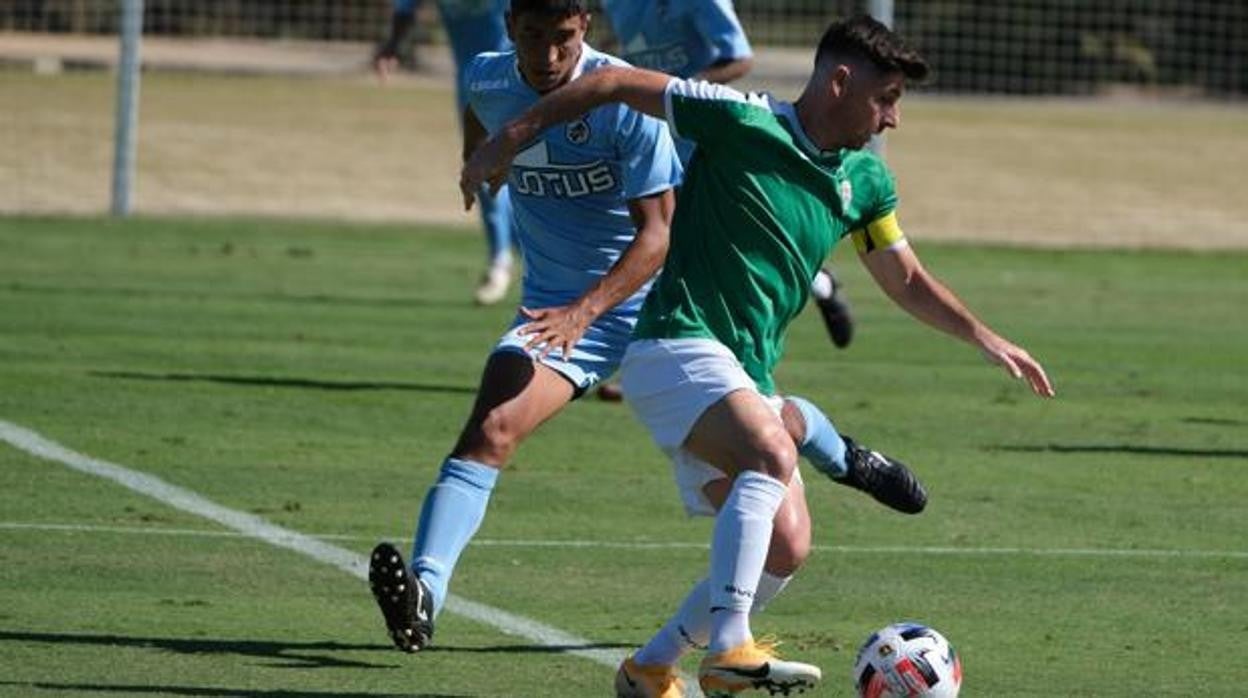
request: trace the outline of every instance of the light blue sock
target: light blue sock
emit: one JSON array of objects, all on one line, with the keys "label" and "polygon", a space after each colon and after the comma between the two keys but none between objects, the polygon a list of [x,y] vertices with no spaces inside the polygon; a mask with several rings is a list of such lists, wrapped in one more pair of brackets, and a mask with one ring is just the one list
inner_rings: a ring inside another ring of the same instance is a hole
[{"label": "light blue sock", "polygon": [[499,470],[477,462],[448,457],[443,463],[437,480],[426,495],[421,512],[412,553],[412,569],[428,586],[433,598],[435,614],[442,609],[448,585],[458,558],[478,529],[484,517],[490,496],[499,474]]},{"label": "light blue sock", "polygon": [[844,441],[828,418],[818,407],[801,397],[785,396],[787,400],[796,406],[802,415],[805,422],[805,440],[798,448],[799,453],[810,461],[817,469],[833,478],[841,478],[847,474],[848,468],[845,459],[846,447]]},{"label": "light blue sock", "polygon": [[490,194],[487,187],[482,187],[478,196],[483,225],[487,241],[489,263],[493,265],[510,264],[512,243],[512,233],[511,229],[512,213],[508,186],[503,186],[495,196]]}]

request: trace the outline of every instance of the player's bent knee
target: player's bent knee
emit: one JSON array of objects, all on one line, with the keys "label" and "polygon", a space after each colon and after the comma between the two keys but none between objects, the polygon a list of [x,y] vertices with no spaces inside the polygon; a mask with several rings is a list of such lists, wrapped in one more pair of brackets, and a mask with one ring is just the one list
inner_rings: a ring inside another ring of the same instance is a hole
[{"label": "player's bent knee", "polygon": [[525,436],[512,420],[501,410],[496,409],[489,412],[478,422],[467,427],[455,449],[455,456],[467,457],[486,464],[500,467],[507,462]]},{"label": "player's bent knee", "polygon": [[771,574],[783,577],[792,575],[804,564],[810,554],[812,542],[809,524],[803,526],[800,521],[786,520],[782,517],[777,517],[764,568]]},{"label": "player's bent knee", "polygon": [[787,484],[791,481],[794,472],[797,466],[797,451],[787,432],[778,429],[769,439],[763,449],[758,453],[756,469]]},{"label": "player's bent knee", "polygon": [[806,438],[806,426],[805,419],[799,407],[791,400],[786,398],[783,402],[780,415],[786,431],[791,439],[796,444],[803,444]]}]

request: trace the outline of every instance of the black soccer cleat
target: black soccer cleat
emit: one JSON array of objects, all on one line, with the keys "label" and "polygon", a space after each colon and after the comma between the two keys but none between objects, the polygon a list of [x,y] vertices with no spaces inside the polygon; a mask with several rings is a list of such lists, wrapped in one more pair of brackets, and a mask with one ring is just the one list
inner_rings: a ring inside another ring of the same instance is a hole
[{"label": "black soccer cleat", "polygon": [[927,493],[915,475],[901,462],[859,445],[849,437],[842,437],[847,449],[845,459],[848,466],[848,473],[835,481],[865,492],[881,503],[897,511],[909,514],[918,514],[926,507]]},{"label": "black soccer cleat", "polygon": [[819,273],[827,276],[832,290],[830,295],[826,297],[813,296],[819,309],[827,331],[834,345],[842,349],[848,346],[852,340],[854,327],[851,312],[843,291],[843,286],[832,271],[825,266]]},{"label": "black soccer cleat", "polygon": [[383,542],[375,547],[370,558],[369,573],[369,586],[383,615],[390,637],[398,649],[412,654],[430,645],[434,629],[432,596],[426,584],[407,567],[400,553],[393,545]]}]

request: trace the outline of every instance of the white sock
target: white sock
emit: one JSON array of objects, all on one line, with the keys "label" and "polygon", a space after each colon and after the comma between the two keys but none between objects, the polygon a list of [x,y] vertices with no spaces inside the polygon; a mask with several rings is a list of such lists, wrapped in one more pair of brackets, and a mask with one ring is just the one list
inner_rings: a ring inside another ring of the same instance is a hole
[{"label": "white sock", "polygon": [[767,554],[775,515],[787,492],[787,485],[779,480],[758,471],[744,471],[737,476],[729,495],[716,518],[713,533],[710,559],[710,599],[711,627],[709,649],[713,652],[721,652],[751,640],[748,615],[752,606]]},{"label": "white sock", "polygon": [[[709,579],[703,579],[695,585],[686,597],[679,610],[633,657],[639,665],[675,665],[689,650],[706,650],[709,639],[711,620],[709,609]],[[792,577],[779,577],[764,570],[760,578],[750,614],[761,612],[786,586]]]},{"label": "white sock", "polygon": [[760,578],[754,599],[751,614],[758,613],[765,610],[767,604],[782,592],[792,578],[792,576],[779,577],[764,570]]},{"label": "white sock", "polygon": [[811,291],[813,296],[817,299],[825,299],[829,298],[833,295],[834,289],[831,279],[822,269],[815,276],[811,284]]},{"label": "white sock", "polygon": [[710,624],[709,601],[709,579],[702,579],[691,590],[676,613],[634,656],[634,661],[640,665],[663,665],[670,666],[676,664],[684,654],[695,649],[706,649]]}]

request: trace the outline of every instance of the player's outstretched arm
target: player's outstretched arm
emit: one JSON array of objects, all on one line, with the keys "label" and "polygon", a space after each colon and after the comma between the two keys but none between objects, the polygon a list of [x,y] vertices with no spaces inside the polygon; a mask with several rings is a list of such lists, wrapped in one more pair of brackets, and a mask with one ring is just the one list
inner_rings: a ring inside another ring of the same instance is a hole
[{"label": "player's outstretched arm", "polygon": [[606,311],[633,295],[645,282],[656,274],[661,266],[668,250],[671,218],[675,207],[675,199],[672,189],[629,201],[629,210],[638,233],[609,272],[574,302],[565,306],[536,309],[520,308],[530,321],[517,330],[521,334],[529,336],[528,348],[542,347],[544,355],[558,349],[566,358],[591,324]]},{"label": "player's outstretched arm", "polygon": [[950,290],[925,269],[912,249],[907,244],[884,249],[878,249],[859,256],[877,283],[892,300],[915,317],[936,328],[960,338],[977,347],[988,360],[1003,367],[1012,377],[1026,379],[1035,394],[1052,398],[1054,390],[1042,366],[1024,350],[1000,336],[976,317]]},{"label": "player's outstretched arm", "polygon": [[471,208],[480,185],[488,185],[493,193],[501,186],[512,161],[520,147],[551,126],[572,120],[596,107],[609,103],[622,102],[638,111],[661,118],[665,117],[664,94],[668,84],[673,78],[665,74],[641,69],[611,66],[598,69],[547,94],[522,114],[506,124],[468,159],[461,173],[460,187],[466,209]]}]

